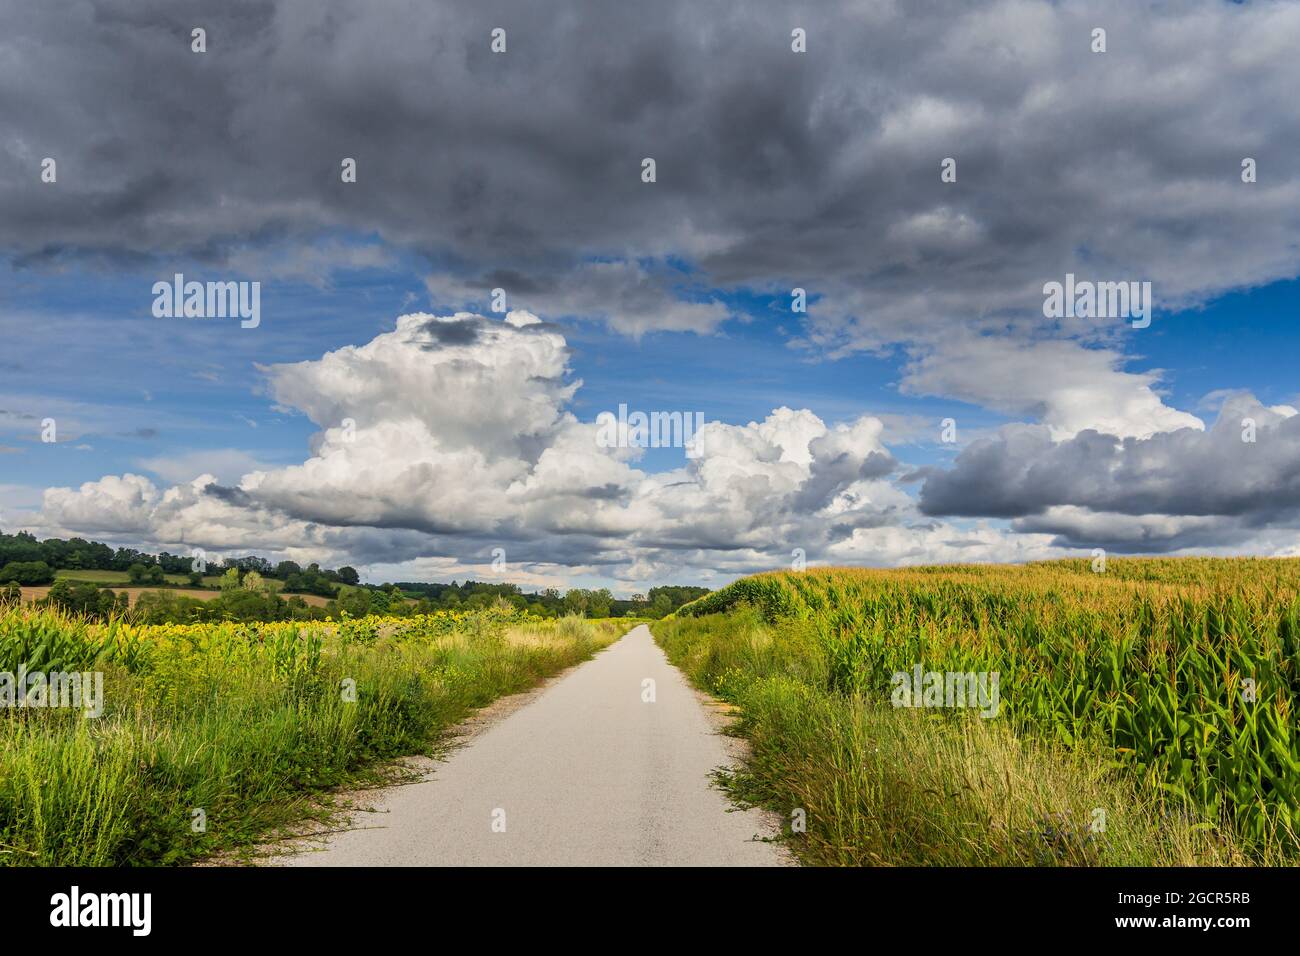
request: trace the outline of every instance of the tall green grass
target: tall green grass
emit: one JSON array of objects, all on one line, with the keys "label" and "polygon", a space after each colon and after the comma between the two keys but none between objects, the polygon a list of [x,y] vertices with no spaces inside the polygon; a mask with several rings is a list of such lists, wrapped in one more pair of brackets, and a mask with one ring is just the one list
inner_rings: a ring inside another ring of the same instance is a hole
[{"label": "tall green grass", "polygon": [[[256,842],[276,828],[322,811],[315,795],[328,788],[370,779],[382,759],[432,750],[442,732],[476,708],[586,658],[620,634],[617,624],[579,621],[537,622],[496,610],[470,615],[434,615],[419,619],[369,619],[326,625],[99,626],[48,610],[0,609],[0,670],[102,670],[106,712],[96,720],[68,710],[0,710],[0,865],[172,865]],[[355,702],[344,696],[344,680],[355,683]],[[197,809],[205,814],[205,829],[195,827]]]},{"label": "tall green grass", "polygon": [[[735,697],[763,674],[760,655],[724,636],[737,608],[754,607],[763,626],[798,633],[797,650],[784,655],[778,676],[793,677],[816,694],[897,728],[919,715],[887,707],[890,676],[920,663],[925,670],[999,673],[1002,708],[996,723],[1028,749],[1068,760],[1083,754],[1132,783],[1134,806],[1159,805],[1163,814],[1192,821],[1243,859],[1294,854],[1300,814],[1300,738],[1296,726],[1300,676],[1300,561],[1169,559],[1111,561],[1101,574],[1084,561],[1009,567],[928,568],[894,572],[835,569],[747,577],[680,610],[679,621],[655,629],[662,642],[704,683]],[[964,717],[920,715],[923,742],[950,734]]]}]

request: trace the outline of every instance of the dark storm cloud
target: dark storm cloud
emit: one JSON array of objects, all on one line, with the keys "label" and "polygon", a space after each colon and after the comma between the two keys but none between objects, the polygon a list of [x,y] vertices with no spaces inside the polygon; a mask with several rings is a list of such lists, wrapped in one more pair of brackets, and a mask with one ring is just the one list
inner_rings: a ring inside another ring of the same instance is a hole
[{"label": "dark storm cloud", "polygon": [[[126,5],[102,2],[10,6],[0,13],[0,109],[6,133],[0,159],[0,245],[27,265],[78,256],[145,257],[187,253],[218,261],[234,244],[302,240],[325,228],[351,228],[423,252],[435,274],[510,288],[518,306],[586,311],[640,311],[627,330],[649,329],[682,278],[665,271],[622,275],[628,288],[584,296],[581,286],[611,280],[583,268],[589,257],[690,261],[699,280],[724,285],[808,285],[827,293],[807,338],[831,350],[927,336],[923,326],[1033,305],[1042,282],[1077,264],[1153,280],[1165,301],[1296,272],[1296,224],[1285,199],[1300,166],[1300,62],[1277,44],[1300,20],[1282,5],[1093,3],[1085,10],[1042,3],[837,3],[791,11],[786,4],[429,2],[313,0],[204,4],[146,0]],[[666,326],[712,328],[726,316],[713,309],[670,315]],[[1109,53],[1090,53],[1090,30],[1100,22],[1109,29]],[[1241,156],[1259,157],[1260,183],[1239,183]],[[958,158],[959,183],[940,183],[939,161]],[[58,159],[58,185],[40,183],[42,157]],[[189,52],[192,27],[207,29],[208,53]],[[489,52],[489,31],[507,29],[508,53]],[[808,30],[808,53],[790,52],[792,27]],[[358,160],[358,183],[340,183],[342,158]],[[641,183],[640,161],[655,158],[659,181]]]},{"label": "dark storm cloud", "polygon": [[430,321],[424,325],[424,331],[428,333],[432,339],[440,345],[470,345],[477,341],[482,320],[477,319],[447,320],[438,319]]},{"label": "dark storm cloud", "polygon": [[831,457],[814,459],[809,478],[804,483],[792,506],[799,512],[812,513],[828,505],[836,495],[855,481],[884,478],[894,471],[898,462],[888,453],[872,452],[864,458],[847,453],[842,453]]},{"label": "dark storm cloud", "polygon": [[215,483],[204,486],[203,493],[226,503],[241,507],[253,507],[257,503],[243,490],[236,487],[223,486]]},{"label": "dark storm cloud", "polygon": [[[1213,428],[1203,432],[1191,428],[1122,440],[1090,430],[1056,443],[1042,426],[1006,426],[996,438],[977,440],[960,453],[950,471],[929,471],[919,497],[922,512],[938,516],[1020,518],[1015,530],[1061,534],[1076,540],[1118,540],[1127,535],[1131,550],[1136,543],[1211,538],[1215,532],[1286,525],[1300,508],[1300,415],[1282,416],[1241,395],[1226,402]],[[1187,521],[1142,523],[1154,516],[1179,516]],[[1227,518],[1233,521],[1197,521],[1201,518]]]},{"label": "dark storm cloud", "polygon": [[1234,518],[1213,518],[1169,520],[1135,519],[1131,515],[1108,514],[1059,514],[1039,515],[1013,521],[1013,530],[1019,533],[1052,534],[1052,546],[1072,549],[1100,547],[1109,552],[1121,554],[1150,554],[1191,550],[1204,551],[1218,549],[1257,548],[1262,540],[1261,533],[1274,523],[1284,537],[1286,528],[1295,528],[1297,515],[1294,509],[1269,513],[1267,522]]}]

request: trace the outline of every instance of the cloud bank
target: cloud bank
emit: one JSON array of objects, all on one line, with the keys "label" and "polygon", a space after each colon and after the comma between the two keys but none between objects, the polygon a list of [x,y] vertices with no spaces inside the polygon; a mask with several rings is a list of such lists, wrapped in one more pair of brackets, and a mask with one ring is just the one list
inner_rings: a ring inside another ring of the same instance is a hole
[{"label": "cloud bank", "polygon": [[764,420],[739,426],[709,421],[699,434],[700,454],[665,472],[648,473],[637,467],[642,448],[601,447],[596,421],[580,422],[568,408],[581,382],[570,378],[567,342],[559,329],[518,310],[500,321],[467,313],[402,315],[394,329],[361,346],[333,350],[317,360],[267,367],[267,387],[276,404],[306,415],[318,427],[308,459],[291,467],[250,471],[231,486],[208,474],[163,490],[131,473],[46,492],[41,520],[47,527],[91,531],[213,551],[248,549],[290,554],[359,555],[361,561],[390,563],[442,556],[471,565],[496,546],[524,565],[600,568],[610,575],[636,577],[691,568],[742,570],[782,563],[798,547],[813,561],[860,530],[890,525],[897,531],[919,517],[909,498],[888,482],[898,465],[880,439],[885,425],[875,417],[829,426],[809,411],[777,408]]},{"label": "cloud bank", "polygon": [[[392,331],[312,360],[266,367],[267,389],[277,404],[307,416],[319,429],[302,464],[250,471],[231,485],[208,473],[164,489],[132,473],[45,492],[41,526],[144,540],[175,550],[198,546],[213,553],[247,550],[324,560],[390,564],[435,559],[473,568],[500,546],[513,564],[531,573],[558,568],[631,580],[687,574],[739,573],[789,564],[798,548],[808,561],[880,564],[1044,558],[1099,544],[1122,551],[1227,545],[1293,525],[1300,510],[1300,417],[1290,407],[1265,408],[1249,396],[1231,396],[1210,430],[1185,427],[1144,437],[1109,435],[1088,429],[1058,440],[1047,425],[1011,425],[964,448],[950,469],[929,468],[910,474],[882,441],[885,423],[874,415],[829,425],[806,409],[776,408],[764,419],[739,426],[709,421],[699,434],[699,454],[669,470],[650,473],[638,467],[642,448],[602,447],[596,421],[580,421],[569,408],[582,383],[570,374],[566,339],[558,328],[518,310],[501,321],[467,313],[402,315]],[[1254,421],[1255,442],[1242,442],[1244,420]],[[920,478],[919,495],[905,489]]]},{"label": "cloud bank", "polygon": [[[131,473],[46,492],[44,525],[160,542],[383,562],[481,560],[497,545],[523,564],[644,577],[692,568],[723,573],[781,565],[797,547],[811,559],[877,562],[1045,557],[1092,545],[1134,551],[1233,550],[1286,553],[1296,524],[1297,425],[1289,409],[1236,395],[1212,424],[1170,403],[1162,370],[1130,368],[1146,333],[1109,319],[1045,319],[1041,288],[1063,276],[1153,283],[1156,335],[1175,309],[1300,274],[1300,59],[1291,54],[1300,7],[1290,2],[1050,3],[1043,0],[830,2],[794,12],[782,3],[520,4],[236,0],[202,12],[209,52],[189,51],[199,8],[170,2],[0,9],[0,97],[9,132],[0,146],[0,250],[19,271],[97,265],[142,269],[185,259],[259,278],[304,277],[414,258],[436,314],[408,315],[373,341],[263,370],[273,401],[318,426],[309,458],[288,468],[259,467],[231,451],[188,480],[200,457],[170,462],[164,488]],[[633,450],[600,448],[571,410],[577,392],[561,322],[596,320],[625,335],[726,333],[741,300],[762,302],[800,356],[827,361],[863,353],[898,358],[902,395],[960,400],[1019,421],[963,449],[950,468],[908,468],[884,442],[881,416],[827,423],[806,409],[776,407],[759,422],[706,425],[704,456],[652,474]],[[505,322],[479,317],[496,287],[516,310]],[[792,288],[808,290],[808,314],[789,313]],[[58,159],[58,184],[40,182],[42,158]],[[492,28],[507,29],[508,52],[489,51]],[[357,159],[357,182],[340,181],[343,158]],[[807,53],[791,51],[792,28],[807,30]],[[1257,160],[1258,182],[1241,181],[1243,158]],[[1107,30],[1107,52],[1091,52],[1093,28]],[[1243,417],[1257,419],[1256,441],[1241,441]],[[643,158],[656,159],[657,181],[641,182]],[[939,177],[946,158],[956,160],[956,182]]]}]

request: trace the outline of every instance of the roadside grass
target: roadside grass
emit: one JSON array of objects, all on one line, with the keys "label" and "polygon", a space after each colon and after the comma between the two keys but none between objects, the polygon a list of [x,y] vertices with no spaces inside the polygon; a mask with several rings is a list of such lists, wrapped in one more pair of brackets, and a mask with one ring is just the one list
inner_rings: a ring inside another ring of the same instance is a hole
[{"label": "roadside grass", "polygon": [[[870,701],[820,694],[801,683],[778,677],[755,681],[738,699],[753,756],[746,767],[724,782],[739,801],[780,811],[793,850],[806,863],[817,865],[1095,866],[1242,865],[1250,859],[1232,840],[1196,829],[1188,816],[1167,810],[1154,790],[1143,791],[1094,754],[1071,753],[1017,739],[1005,726],[968,715],[954,719]],[[798,809],[804,812],[803,832],[793,832]]]},{"label": "roadside grass", "polygon": [[373,618],[327,624],[95,625],[48,610],[0,607],[0,670],[96,670],[104,673],[104,713],[96,719],[65,709],[0,709],[0,865],[82,866],[178,864],[255,844],[277,830],[330,812],[319,796],[332,788],[377,782],[389,757],[436,752],[444,733],[474,710],[590,657],[623,633],[616,623],[525,620],[502,609],[397,619]]},{"label": "roadside grass", "polygon": [[[753,756],[727,783],[737,798],[777,810],[790,826],[797,808],[806,813],[806,832],[789,833],[793,849],[805,862],[822,864],[1089,865],[1237,865],[1297,863],[1295,718],[1300,665],[1293,622],[1300,562],[1116,561],[1118,575],[1107,580],[1080,561],[1014,568],[966,567],[873,571],[832,569],[744,578],[653,626],[670,659],[702,687],[738,706]],[[896,708],[890,705],[889,677],[916,664],[939,671],[1001,671],[1003,707],[998,719],[982,720],[973,711]],[[1246,676],[1257,681],[1258,700],[1244,707],[1240,695]]]}]

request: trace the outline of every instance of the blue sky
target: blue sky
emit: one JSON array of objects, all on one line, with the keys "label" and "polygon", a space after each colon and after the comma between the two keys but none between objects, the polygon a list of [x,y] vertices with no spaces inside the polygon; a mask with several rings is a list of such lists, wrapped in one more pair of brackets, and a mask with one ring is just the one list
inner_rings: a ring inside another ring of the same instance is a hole
[{"label": "blue sky", "polygon": [[[214,468],[222,481],[234,483],[247,469],[293,465],[305,458],[316,425],[292,409],[277,408],[260,366],[307,361],[390,330],[400,312],[458,310],[456,303],[431,303],[420,261],[395,254],[387,267],[335,273],[326,282],[274,281],[263,286],[263,326],[246,332],[220,320],[155,319],[149,311],[155,271],[108,272],[73,267],[54,274],[7,271],[4,300],[40,331],[7,353],[5,391],[37,419],[47,408],[72,409],[73,439],[53,446],[38,443],[39,423],[10,421],[3,434],[6,494],[13,514],[34,510],[45,487],[93,482],[106,474],[141,473],[163,486],[184,479],[185,469]],[[828,424],[850,422],[867,413],[887,419],[890,448],[906,466],[949,465],[968,435],[988,433],[1012,418],[953,398],[899,394],[906,354],[903,347],[831,358],[797,343],[802,319],[787,312],[788,297],[712,289],[736,315],[712,334],[662,331],[631,337],[590,319],[557,317],[570,350],[570,377],[584,383],[569,407],[584,422],[625,402],[631,409],[701,411],[708,420],[738,425],[761,420],[777,405],[810,410]],[[1132,371],[1160,370],[1167,403],[1212,419],[1224,390],[1250,390],[1267,405],[1296,402],[1292,362],[1300,333],[1292,319],[1300,296],[1295,280],[1223,295],[1202,307],[1158,315],[1127,367]],[[682,467],[682,449],[647,449],[639,466],[654,473]],[[941,419],[952,416],[962,424],[958,448],[937,442]],[[207,272],[200,263],[180,263],[174,268],[200,280]],[[602,575],[582,575],[575,583],[610,583]],[[112,331],[88,340],[87,326]],[[364,247],[371,240],[342,239]]]},{"label": "blue sky", "polygon": [[[38,419],[42,399],[94,410],[93,454],[28,447],[39,435],[39,424],[7,431],[9,447],[22,451],[5,460],[7,481],[37,487],[94,480],[107,471],[140,470],[140,461],[160,454],[235,449],[269,465],[299,461],[314,428],[303,416],[276,410],[257,366],[315,359],[323,352],[363,342],[392,327],[397,314],[433,310],[420,262],[394,255],[393,267],[332,275],[327,286],[282,280],[263,284],[264,328],[239,334],[218,320],[155,319],[150,313],[152,283],[173,273],[153,269],[129,273],[73,268],[54,274],[6,270],[0,290],[8,310],[25,316],[35,334],[10,343],[4,363],[6,392],[22,395]],[[657,331],[635,339],[611,331],[601,323],[561,318],[572,353],[571,368],[584,385],[572,405],[575,416],[588,421],[624,401],[631,409],[701,411],[709,419],[740,425],[763,418],[777,404],[810,409],[828,422],[849,421],[865,412],[898,417],[909,463],[928,464],[950,452],[936,442],[942,418],[953,416],[969,428],[990,429],[1010,419],[959,400],[899,395],[902,350],[832,359],[793,344],[801,322],[788,312],[788,297],[715,291],[738,315],[714,335]],[[1300,352],[1300,282],[1292,280],[1226,294],[1200,307],[1158,315],[1127,366],[1136,372],[1159,368],[1169,402],[1181,409],[1206,411],[1203,400],[1220,390],[1251,390],[1268,405],[1297,401],[1294,359]],[[645,465],[658,471],[680,465],[680,449],[650,449]],[[185,261],[173,267],[193,279],[207,275],[203,265]],[[447,312],[475,306],[468,303],[438,303]],[[109,334],[84,335],[87,324]],[[99,421],[110,410],[113,426]]]},{"label": "blue sky", "polygon": [[[377,20],[343,3],[238,5],[210,11],[208,50],[191,51],[186,11],[148,0],[130,18],[96,0],[74,18],[56,9],[0,14],[0,209],[0,525],[172,551],[189,547],[358,566],[372,579],[489,577],[492,548],[507,551],[511,577],[527,585],[605,584],[624,594],[660,583],[710,583],[787,563],[895,565],[952,561],[1021,561],[1091,553],[1300,555],[1300,398],[1293,373],[1300,301],[1300,64],[1285,39],[1300,33],[1300,7],[1289,3],[943,2],[925,6],[831,3],[797,13],[767,1],[711,8],[669,0],[654,11],[573,1],[573,17],[487,0],[470,11],[434,4]],[[152,316],[152,284],[180,272],[190,280],[260,282],[261,325]],[[1151,282],[1155,320],[1143,330],[1114,314],[1059,321],[1044,315],[1044,285],[1072,273],[1096,282]],[[632,411],[703,413],[702,453],[606,446],[594,422],[623,403]],[[509,54],[491,54],[485,37],[499,21],[510,30]],[[792,288],[807,289],[808,313],[791,314]],[[809,38],[804,51],[790,46],[792,17]],[[58,442],[38,441],[44,418],[57,421]],[[492,289],[506,291],[508,315],[489,309]],[[939,441],[943,419],[956,420],[956,442]]]}]

